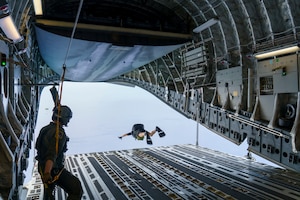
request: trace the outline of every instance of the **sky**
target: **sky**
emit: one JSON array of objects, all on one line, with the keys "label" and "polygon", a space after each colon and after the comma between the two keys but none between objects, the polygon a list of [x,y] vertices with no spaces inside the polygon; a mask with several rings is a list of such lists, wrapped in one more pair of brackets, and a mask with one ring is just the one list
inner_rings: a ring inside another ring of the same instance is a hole
[{"label": "sky", "polygon": [[[180,113],[176,111],[147,91],[138,87],[132,87],[108,83],[77,83],[64,81],[63,86],[61,100],[61,104],[69,106],[73,112],[73,116],[65,130],[70,139],[68,147],[67,155],[118,150],[174,145],[187,144],[196,144],[197,132],[197,122],[187,118]],[[198,125],[198,145],[233,155],[242,157],[246,156],[248,146],[246,140],[239,146],[210,131],[201,125]],[[49,90],[52,86],[43,88],[41,97],[35,133],[35,138],[37,138],[40,129],[44,126],[50,123],[54,104],[51,94]],[[166,133],[166,137],[160,138],[157,133],[152,137],[153,145],[147,145],[145,141],[137,141],[131,136],[124,137],[122,140],[117,137],[132,130],[132,126],[135,122],[144,124],[145,130],[150,131],[154,129],[157,125]],[[30,180],[35,152],[32,147],[29,165],[26,175],[25,183]],[[273,164],[264,159],[252,154],[255,159],[259,162],[269,164]]]}]

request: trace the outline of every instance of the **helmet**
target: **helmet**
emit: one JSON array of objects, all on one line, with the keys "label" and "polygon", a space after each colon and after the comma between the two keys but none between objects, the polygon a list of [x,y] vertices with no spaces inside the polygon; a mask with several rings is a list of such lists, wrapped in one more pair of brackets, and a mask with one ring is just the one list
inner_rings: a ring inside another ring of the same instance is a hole
[{"label": "helmet", "polygon": [[59,122],[63,125],[67,126],[67,125],[69,121],[72,117],[72,113],[71,109],[68,106],[62,105],[60,107],[60,113],[58,116],[58,107],[55,107],[53,110],[52,120],[55,121],[59,120]]}]

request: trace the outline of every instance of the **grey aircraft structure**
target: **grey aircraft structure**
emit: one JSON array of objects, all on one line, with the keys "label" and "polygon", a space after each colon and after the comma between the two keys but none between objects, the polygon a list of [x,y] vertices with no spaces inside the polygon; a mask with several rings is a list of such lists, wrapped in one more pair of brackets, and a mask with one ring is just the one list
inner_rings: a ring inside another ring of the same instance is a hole
[{"label": "grey aircraft structure", "polygon": [[[0,0],[0,98],[0,194],[3,199],[19,199],[24,180],[24,171],[28,167],[29,150],[34,147],[33,135],[36,123],[41,93],[45,85],[59,85],[62,81],[85,82],[106,82],[141,87],[183,115],[210,129],[214,133],[238,145],[247,140],[249,151],[281,166],[286,170],[288,175],[282,172],[282,176],[275,176],[276,170],[267,170],[270,177],[277,177],[269,187],[275,187],[274,182],[287,189],[295,191],[288,198],[299,194],[299,181],[293,181],[293,177],[299,176],[300,168],[300,93],[299,41],[300,31],[300,0],[100,0]],[[201,158],[201,152],[190,147],[177,147],[181,150],[186,148],[193,156],[192,160],[181,161],[183,168],[165,171],[174,177],[178,174],[189,181],[187,187],[179,191],[170,186],[166,180],[155,184],[154,179],[159,171],[147,171],[149,177],[139,172],[143,186],[158,188],[161,193],[170,194],[170,198],[189,198],[182,194],[192,194],[193,190],[188,189],[196,184],[202,188],[195,191],[199,195],[209,193],[222,198],[223,193],[228,198],[235,197],[235,190],[221,190],[229,182],[215,181],[212,186],[200,179],[211,175],[203,172],[202,178],[188,170],[190,161],[197,167],[202,167],[195,157]],[[90,164],[102,169],[106,167],[103,163],[99,164],[91,160],[114,159],[115,164],[123,167],[126,159],[138,166],[143,166],[138,162],[134,161],[136,154],[119,152],[112,156],[105,154],[70,157],[68,162],[89,160]],[[147,199],[147,195],[137,195],[136,189],[128,191],[117,179],[130,171],[121,169],[120,173],[110,174],[113,185],[120,188],[119,193],[128,197]],[[166,147],[166,150],[159,150],[151,157],[158,157],[159,151],[167,151],[177,158],[176,148]],[[176,165],[163,156],[158,158],[169,167]],[[272,190],[266,190],[271,200],[274,196]],[[288,184],[279,184],[284,176]],[[239,174],[248,180],[247,184],[251,184],[251,179]],[[92,187],[90,182],[86,182],[86,188]],[[82,162],[77,167],[86,167]],[[228,180],[233,177],[226,173]],[[252,168],[246,168],[253,174]],[[104,181],[103,187],[109,183]]]}]

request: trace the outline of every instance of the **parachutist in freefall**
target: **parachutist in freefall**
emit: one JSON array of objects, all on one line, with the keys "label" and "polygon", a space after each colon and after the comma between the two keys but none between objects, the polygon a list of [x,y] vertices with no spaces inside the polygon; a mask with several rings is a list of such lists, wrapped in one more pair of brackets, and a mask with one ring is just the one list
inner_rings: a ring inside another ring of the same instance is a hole
[{"label": "parachutist in freefall", "polygon": [[117,138],[121,139],[126,136],[132,135],[136,140],[142,140],[146,137],[147,144],[152,145],[152,140],[151,138],[157,131],[160,137],[164,137],[165,135],[164,131],[163,131],[158,127],[156,125],[156,128],[150,132],[146,131],[143,124],[134,124],[132,128],[132,131],[128,133],[122,135]]}]

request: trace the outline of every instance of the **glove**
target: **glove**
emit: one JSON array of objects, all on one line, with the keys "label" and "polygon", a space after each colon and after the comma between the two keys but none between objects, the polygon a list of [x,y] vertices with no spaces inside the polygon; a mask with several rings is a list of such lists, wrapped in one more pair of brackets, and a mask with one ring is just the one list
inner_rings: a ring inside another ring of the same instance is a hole
[{"label": "glove", "polygon": [[44,183],[51,183],[52,179],[52,177],[50,173],[44,173],[42,179]]},{"label": "glove", "polygon": [[117,137],[120,139],[122,139],[122,136],[119,136],[121,137]]}]

